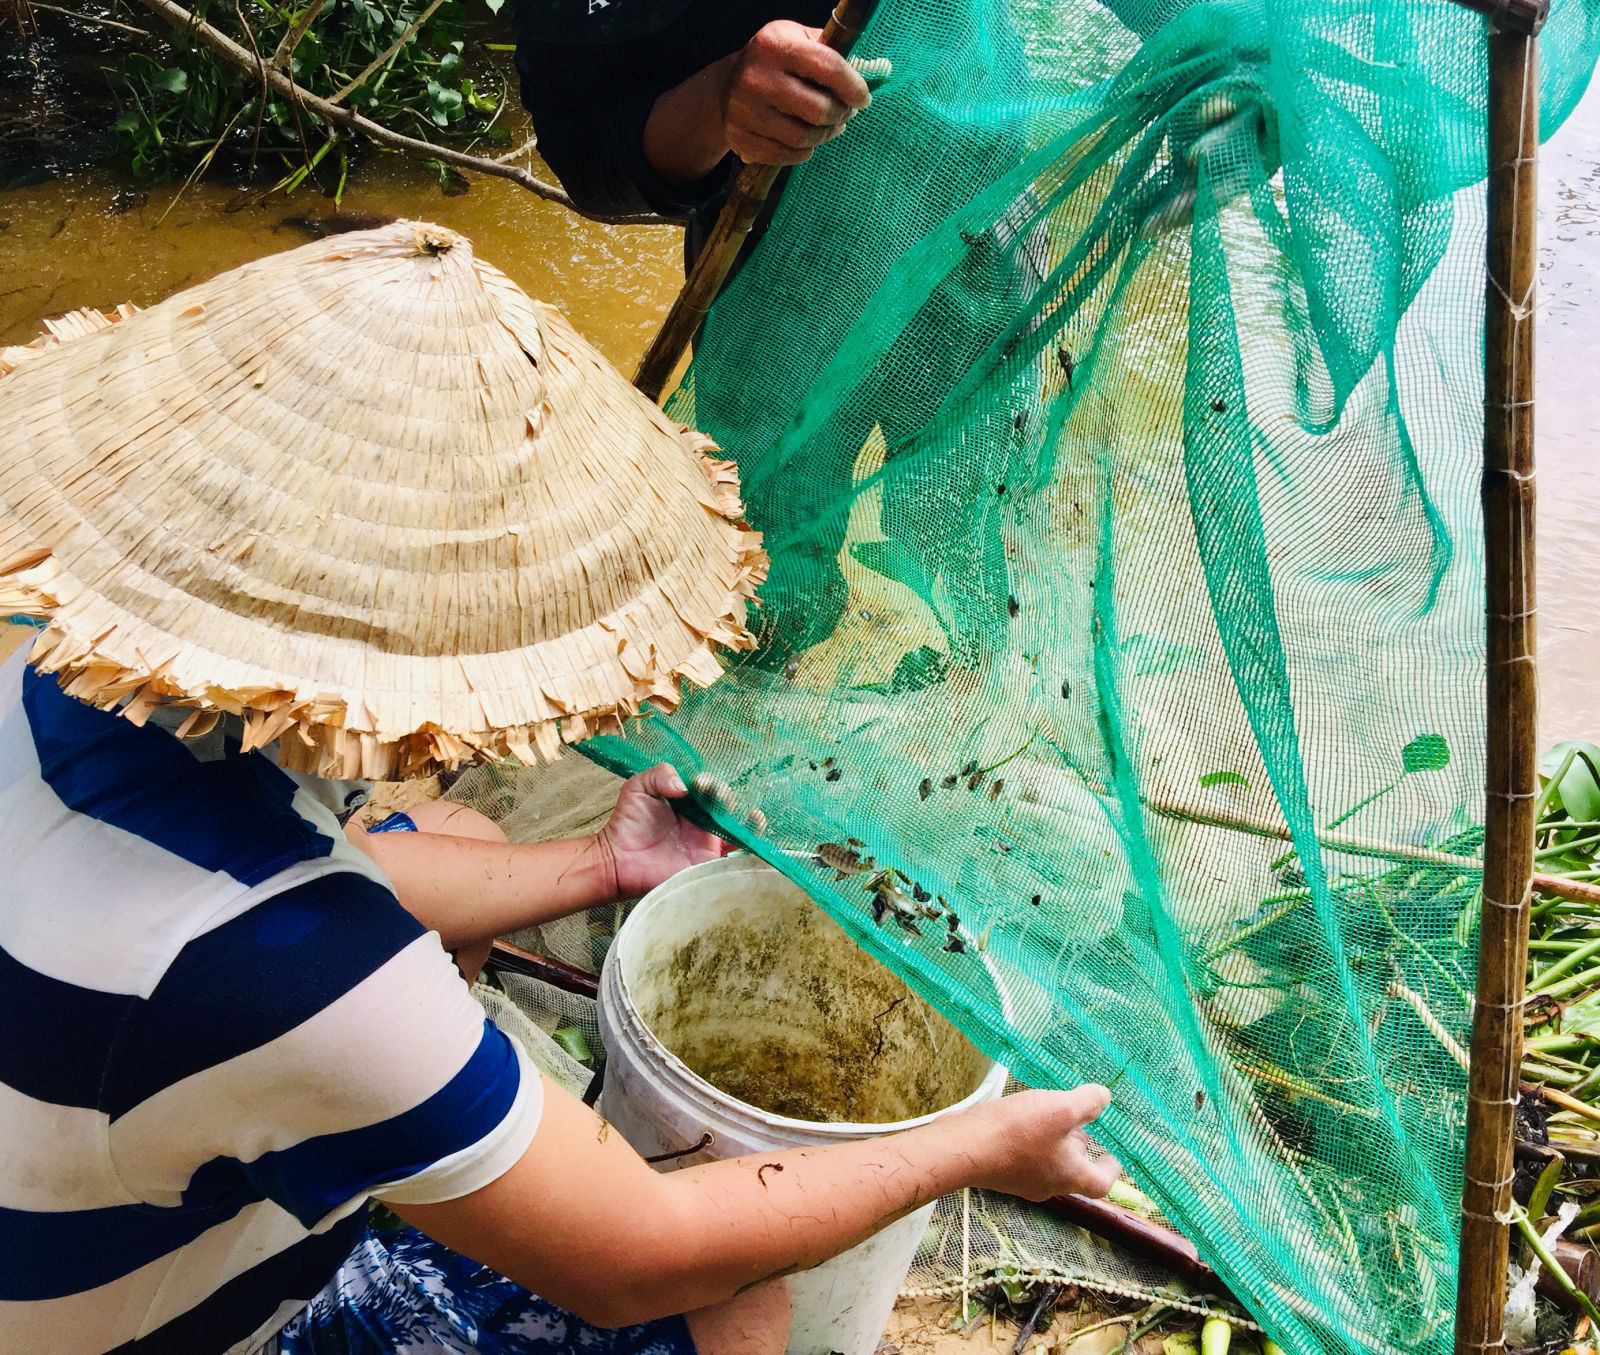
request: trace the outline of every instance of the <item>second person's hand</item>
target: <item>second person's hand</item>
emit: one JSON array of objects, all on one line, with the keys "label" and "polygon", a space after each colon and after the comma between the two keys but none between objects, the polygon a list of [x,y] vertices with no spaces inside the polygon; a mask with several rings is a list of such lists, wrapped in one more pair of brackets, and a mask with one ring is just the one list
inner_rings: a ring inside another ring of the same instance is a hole
[{"label": "second person's hand", "polygon": [[686,867],[713,859],[736,849],[718,836],[692,825],[678,815],[672,802],[685,798],[688,792],[675,769],[664,762],[625,781],[611,817],[595,838],[596,846],[607,856],[614,879],[616,899],[637,898]]},{"label": "second person's hand", "polygon": [[849,118],[872,102],[867,83],[845,58],[820,41],[821,31],[781,19],[763,26],[731,61],[722,106],[726,145],[748,164],[793,165],[809,159],[815,147],[842,133]]}]

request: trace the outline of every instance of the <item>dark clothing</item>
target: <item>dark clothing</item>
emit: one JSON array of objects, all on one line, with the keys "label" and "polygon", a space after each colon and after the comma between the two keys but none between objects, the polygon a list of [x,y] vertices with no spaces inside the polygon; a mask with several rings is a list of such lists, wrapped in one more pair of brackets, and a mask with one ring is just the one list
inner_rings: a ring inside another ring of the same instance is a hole
[{"label": "dark clothing", "polygon": [[541,29],[540,0],[513,0],[512,25],[517,37],[516,61],[523,103],[531,115],[541,155],[580,208],[604,214],[653,213],[683,221],[688,231],[686,246],[691,258],[716,216],[738,170],[738,162],[731,154],[706,178],[692,185],[670,185],[648,164],[643,149],[643,127],[658,96],[714,62],[742,48],[759,28],[776,19],[789,19],[815,27],[824,26],[833,6],[828,0],[692,0],[678,16],[650,36],[619,42],[588,43],[553,39]]}]

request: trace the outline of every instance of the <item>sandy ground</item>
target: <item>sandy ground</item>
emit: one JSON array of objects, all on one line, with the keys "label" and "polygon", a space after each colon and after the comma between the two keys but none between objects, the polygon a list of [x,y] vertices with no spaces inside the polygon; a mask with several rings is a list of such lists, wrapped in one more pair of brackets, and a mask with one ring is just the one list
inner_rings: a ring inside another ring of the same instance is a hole
[{"label": "sandy ground", "polygon": [[[901,1298],[884,1335],[878,1355],[1012,1355],[1017,1348],[1018,1322],[985,1314],[963,1334],[951,1330],[948,1323],[959,1300],[924,1298]],[[1036,1334],[1025,1344],[1026,1355],[1111,1355],[1122,1347],[1141,1311],[1137,1310],[1123,1317],[1090,1294],[1064,1304],[1046,1330]],[[1161,1336],[1153,1333],[1128,1347],[1128,1355],[1153,1355],[1161,1350]]]}]

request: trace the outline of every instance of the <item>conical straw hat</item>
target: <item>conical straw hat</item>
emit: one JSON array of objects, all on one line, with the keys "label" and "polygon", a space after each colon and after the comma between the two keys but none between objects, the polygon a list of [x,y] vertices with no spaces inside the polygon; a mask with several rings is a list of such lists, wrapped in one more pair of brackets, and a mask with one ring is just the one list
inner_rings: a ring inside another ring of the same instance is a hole
[{"label": "conical straw hat", "polygon": [[758,537],[742,522],[736,475],[707,439],[666,419],[552,309],[533,301],[450,231],[403,221],[306,245],[226,273],[139,313],[73,316],[37,346],[0,352],[0,606],[48,620],[30,657],[75,696],[140,721],[161,703],[195,707],[183,733],[203,732],[221,712],[245,715],[248,747],[278,740],[284,765],[331,777],[415,776],[491,756],[555,756],[561,743],[614,729],[646,699],[671,707],[683,678],[706,685],[721,673],[712,646],[749,647],[744,607],[766,571]]}]

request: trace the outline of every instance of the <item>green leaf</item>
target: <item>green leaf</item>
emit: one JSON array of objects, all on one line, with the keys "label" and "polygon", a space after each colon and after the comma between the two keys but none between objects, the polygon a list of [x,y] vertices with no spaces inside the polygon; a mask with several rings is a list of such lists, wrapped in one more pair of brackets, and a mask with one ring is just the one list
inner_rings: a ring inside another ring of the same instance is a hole
[{"label": "green leaf", "polygon": [[498,100],[491,96],[478,95],[472,78],[468,77],[460,82],[459,88],[468,106],[475,112],[482,114],[492,114],[498,106]]},{"label": "green leaf", "polygon": [[579,1062],[587,1064],[591,1062],[593,1055],[583,1030],[579,1027],[570,1025],[556,1029],[551,1037],[565,1053]]},{"label": "green leaf", "polygon": [[186,71],[177,67],[168,68],[158,67],[151,79],[152,88],[174,94],[181,94],[188,89],[188,76]]},{"label": "green leaf", "polygon": [[436,80],[430,79],[427,83],[430,116],[435,124],[442,128],[447,127],[451,121],[459,119],[462,114],[463,100],[459,90],[444,87]]},{"label": "green leaf", "polygon": [[1440,771],[1449,765],[1450,751],[1445,737],[1437,734],[1425,734],[1417,737],[1402,749],[1402,762],[1404,773],[1409,774],[1421,771]]},{"label": "green leaf", "polygon": [[1556,744],[1541,757],[1540,771],[1546,779],[1560,771],[1563,763],[1568,763],[1555,792],[1561,806],[1571,818],[1585,822],[1600,820],[1600,785],[1596,779],[1596,772],[1600,767],[1600,748],[1588,741],[1570,740]]},{"label": "green leaf", "polygon": [[438,79],[440,83],[455,85],[461,81],[465,72],[465,64],[463,58],[457,52],[450,52],[441,58],[438,68]]},{"label": "green leaf", "polygon": [[1250,783],[1246,777],[1237,771],[1217,771],[1201,775],[1199,779],[1200,786],[1207,789],[1220,785],[1237,785],[1246,789],[1250,788]]}]

